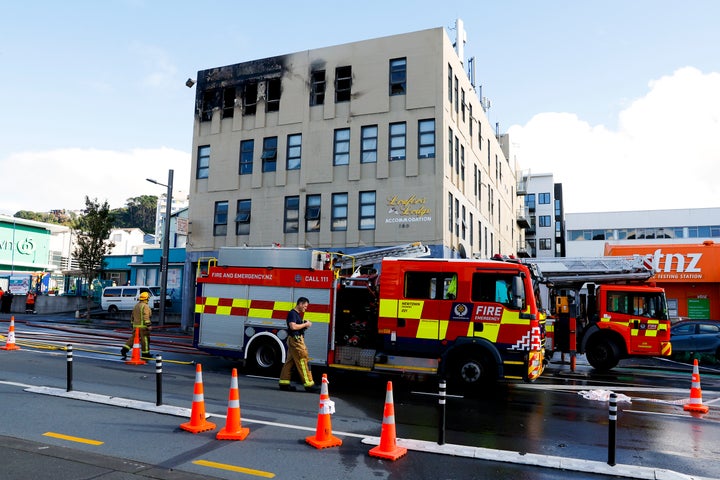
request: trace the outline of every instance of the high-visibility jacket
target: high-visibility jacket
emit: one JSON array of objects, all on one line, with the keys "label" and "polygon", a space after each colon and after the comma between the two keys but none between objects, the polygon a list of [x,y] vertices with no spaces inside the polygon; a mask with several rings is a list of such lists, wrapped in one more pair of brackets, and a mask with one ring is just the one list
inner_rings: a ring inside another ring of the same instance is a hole
[{"label": "high-visibility jacket", "polygon": [[143,301],[139,301],[135,306],[131,314],[131,321],[133,329],[138,328],[147,328],[151,326],[151,317],[152,311],[147,302]]}]

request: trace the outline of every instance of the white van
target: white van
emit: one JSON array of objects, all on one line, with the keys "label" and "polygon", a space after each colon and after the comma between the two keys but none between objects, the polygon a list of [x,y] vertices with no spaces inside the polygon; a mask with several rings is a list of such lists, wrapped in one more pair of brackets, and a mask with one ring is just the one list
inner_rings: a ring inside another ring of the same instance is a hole
[{"label": "white van", "polygon": [[[132,310],[139,300],[139,295],[143,292],[147,292],[150,296],[148,304],[154,310],[159,309],[161,289],[160,287],[139,286],[112,286],[103,288],[101,300],[101,308],[111,313],[115,313],[119,311],[127,311]],[[166,295],[166,309],[171,305],[171,300]]]}]

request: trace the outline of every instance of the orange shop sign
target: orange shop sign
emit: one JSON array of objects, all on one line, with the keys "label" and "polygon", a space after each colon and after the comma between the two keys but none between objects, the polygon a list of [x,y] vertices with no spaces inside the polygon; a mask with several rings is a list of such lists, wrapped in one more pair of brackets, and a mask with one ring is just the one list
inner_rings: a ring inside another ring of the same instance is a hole
[{"label": "orange shop sign", "polygon": [[605,244],[605,255],[612,256],[621,256],[642,255],[649,261],[657,273],[652,277],[651,281],[664,282],[720,282],[720,245],[712,242],[706,242],[702,244],[622,245]]}]

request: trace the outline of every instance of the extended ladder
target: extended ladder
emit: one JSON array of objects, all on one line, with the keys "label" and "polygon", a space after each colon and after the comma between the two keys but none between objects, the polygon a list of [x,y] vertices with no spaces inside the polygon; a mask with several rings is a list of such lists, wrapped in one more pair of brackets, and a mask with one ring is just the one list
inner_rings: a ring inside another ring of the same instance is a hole
[{"label": "extended ladder", "polygon": [[358,267],[380,263],[383,258],[390,257],[405,257],[409,258],[416,257],[425,257],[430,255],[430,249],[420,242],[406,244],[397,246],[380,248],[367,251],[352,255],[343,254],[336,252],[327,252],[333,257],[333,268],[340,269],[352,269],[354,272]]},{"label": "extended ladder", "polygon": [[654,275],[655,271],[647,259],[641,256],[637,256],[576,257],[557,257],[527,260],[523,263],[534,264],[539,272],[541,282],[558,286],[581,285],[588,282],[603,283],[638,282],[646,281]]}]

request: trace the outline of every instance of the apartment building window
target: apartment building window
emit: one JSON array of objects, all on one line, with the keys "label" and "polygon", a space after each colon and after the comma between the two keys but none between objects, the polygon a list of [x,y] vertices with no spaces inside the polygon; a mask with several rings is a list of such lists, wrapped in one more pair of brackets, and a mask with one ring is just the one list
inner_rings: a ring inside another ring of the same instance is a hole
[{"label": "apartment building window", "polygon": [[318,70],[311,72],[311,81],[310,104],[311,106],[320,105],[324,104],[324,99],[326,87],[325,70]]},{"label": "apartment building window", "polygon": [[361,163],[377,163],[377,146],[378,128],[375,124],[370,126],[363,126],[361,130]]},{"label": "apartment building window", "polygon": [[541,215],[538,217],[539,223],[539,227],[550,227],[551,225],[551,216],[549,215]]},{"label": "apartment building window", "polygon": [[335,99],[336,103],[350,101],[351,97],[352,74],[352,70],[351,66],[345,66],[341,67],[337,67],[335,73]]},{"label": "apartment building window", "polygon": [[333,164],[337,166],[340,165],[349,165],[350,139],[350,131],[349,127],[344,129],[336,129],[334,132],[334,146],[333,151],[334,159]]},{"label": "apartment building window", "polygon": [[448,196],[448,228],[451,234],[453,233],[454,218],[453,215],[453,197],[451,193],[449,193]]},{"label": "apartment building window", "polygon": [[236,235],[250,235],[251,207],[252,201],[249,199],[243,199],[237,201],[236,228]]},{"label": "apartment building window", "polygon": [[228,201],[221,201],[219,202],[215,202],[214,212],[213,235],[216,236],[224,236],[227,234],[228,212]]},{"label": "apartment building window", "polygon": [[465,93],[464,89],[461,89],[461,117],[463,122],[467,121],[466,120],[466,108],[465,97]]},{"label": "apartment building window", "polygon": [[552,243],[550,238],[543,238],[539,239],[539,249],[542,250],[551,250],[552,248]]},{"label": "apartment building window", "polygon": [[461,237],[464,241],[466,237],[466,220],[465,222],[466,216],[466,209],[465,205],[462,205],[461,210],[462,213],[461,218]]},{"label": "apartment building window", "polygon": [[448,64],[448,79],[447,77],[448,85],[448,100],[452,106],[453,97],[452,92],[452,88],[453,70],[450,64]]},{"label": "apartment building window", "polygon": [[211,121],[213,114],[213,110],[216,105],[216,99],[217,91],[214,89],[210,89],[203,92],[201,107],[201,121]]},{"label": "apartment building window", "polygon": [[551,200],[550,193],[539,193],[538,196],[538,204],[549,204],[551,203],[550,198]]},{"label": "apartment building window", "polygon": [[389,160],[404,160],[406,157],[406,125],[404,121],[399,123],[391,123],[389,130]]},{"label": "apartment building window", "polygon": [[418,158],[435,158],[435,120],[433,119],[418,120]]},{"label": "apartment building window", "polygon": [[299,196],[289,196],[285,197],[284,218],[284,233],[297,233],[299,229]]},{"label": "apartment building window", "polygon": [[455,219],[455,235],[459,237],[460,231],[459,232],[460,225],[460,220],[459,216],[460,214],[459,199],[455,199],[455,204],[454,206],[456,218]]},{"label": "apartment building window", "polygon": [[477,199],[478,193],[478,170],[477,165],[473,164],[474,193],[474,195]]},{"label": "apartment building window", "polygon": [[336,193],[332,195],[331,231],[347,231],[348,207],[348,193]]},{"label": "apartment building window", "polygon": [[468,221],[469,227],[469,241],[471,248],[474,247],[474,217],[472,213],[470,211],[469,216],[469,223]]},{"label": "apartment building window", "polygon": [[376,223],[376,192],[374,191],[359,192],[359,230],[374,230]]},{"label": "apartment building window", "polygon": [[459,174],[460,161],[459,150],[459,140],[457,136],[455,138],[454,148],[455,164],[455,171],[458,176]]},{"label": "apartment building window", "polygon": [[464,183],[465,177],[465,149],[464,145],[461,145],[460,152],[460,175],[461,181],[463,181]]},{"label": "apartment building window", "polygon": [[554,212],[556,219],[561,220],[562,216],[562,212],[561,203],[560,199],[555,199],[554,206]]},{"label": "apartment building window", "polygon": [[525,203],[529,210],[535,211],[536,207],[536,196],[533,192],[533,194],[527,194],[525,198]]},{"label": "apartment building window", "polygon": [[454,79],[454,99],[455,111],[457,115],[459,112],[459,84],[457,76],[455,76]]},{"label": "apartment building window", "polygon": [[223,118],[229,118],[233,117],[234,113],[235,102],[236,94],[236,89],[233,87],[228,87],[223,89],[223,107],[222,114]]},{"label": "apartment building window", "polygon": [[[452,170],[453,164],[453,132],[451,128],[449,128],[448,131],[448,149],[449,165]],[[451,170],[450,173],[452,173]]]},{"label": "apartment building window", "polygon": [[252,174],[253,168],[254,144],[254,140],[249,140],[241,141],[240,148],[240,155],[239,174],[241,175]]},{"label": "apartment building window", "polygon": [[321,207],[321,195],[318,194],[314,195],[306,195],[305,219],[306,221],[305,230],[307,232],[316,232],[320,231]]},{"label": "apartment building window", "polygon": [[473,113],[473,109],[472,104],[469,104],[468,107],[469,120],[468,124],[469,128],[469,137],[472,142],[473,130],[473,119],[474,121]]},{"label": "apartment building window", "polygon": [[272,172],[276,171],[277,157],[277,137],[266,137],[263,141],[263,152],[261,157],[262,161],[262,172]]},{"label": "apartment building window", "polygon": [[209,168],[211,147],[208,145],[204,146],[198,146],[197,164],[196,177],[198,179],[209,178]]},{"label": "apartment building window", "polygon": [[280,100],[281,92],[281,78],[276,78],[267,80],[266,85],[266,111],[268,112],[279,111]]},{"label": "apartment building window", "polygon": [[287,144],[286,167],[287,170],[293,170],[300,169],[301,165],[302,141],[302,134],[292,134],[287,136]]},{"label": "apartment building window", "polygon": [[245,83],[243,90],[243,115],[256,115],[257,98],[258,90],[258,85],[256,81],[255,81]]},{"label": "apartment building window", "polygon": [[390,95],[404,95],[406,92],[406,67],[407,65],[406,58],[398,58],[389,60],[390,93]]}]

